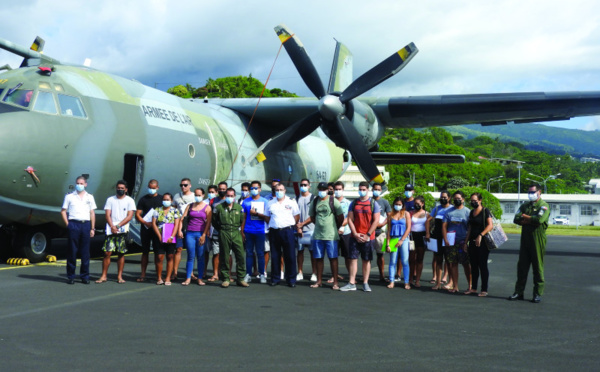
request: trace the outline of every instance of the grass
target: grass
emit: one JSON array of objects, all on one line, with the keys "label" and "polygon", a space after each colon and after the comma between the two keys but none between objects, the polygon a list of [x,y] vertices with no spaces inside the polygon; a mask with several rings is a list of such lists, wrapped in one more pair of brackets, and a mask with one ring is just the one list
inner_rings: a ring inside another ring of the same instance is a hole
[{"label": "grass", "polygon": [[[547,231],[546,230],[547,235],[579,236],[600,236],[600,226],[579,226],[549,225]],[[504,231],[508,234],[521,234],[521,227],[515,224],[502,224]]]}]

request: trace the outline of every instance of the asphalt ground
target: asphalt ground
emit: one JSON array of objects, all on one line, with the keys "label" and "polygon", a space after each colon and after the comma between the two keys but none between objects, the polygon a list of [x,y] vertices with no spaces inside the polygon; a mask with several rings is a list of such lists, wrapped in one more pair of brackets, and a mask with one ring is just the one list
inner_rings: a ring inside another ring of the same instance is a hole
[{"label": "asphalt ground", "polygon": [[[286,286],[271,287],[253,282],[250,288],[189,285],[156,286],[153,281],[137,284],[140,254],[127,255],[125,268],[126,284],[116,284],[116,261],[111,262],[108,283],[66,285],[63,241],[55,242],[54,249],[59,258],[58,262],[19,267],[0,264],[0,350],[2,371],[42,370],[47,371],[237,370],[330,371],[353,370],[461,370],[555,370],[559,371],[598,370],[600,287],[598,283],[600,256],[598,238],[550,236],[548,240],[545,270],[547,286],[542,303],[534,304],[528,301],[507,301],[506,297],[513,292],[518,254],[518,235],[511,235],[508,243],[490,255],[490,295],[485,298],[431,291],[431,252],[426,254],[422,289],[404,290],[401,285],[391,290],[377,283],[377,267],[372,268],[372,292],[337,292],[328,287],[312,289],[306,279],[293,289]],[[101,271],[101,260],[91,262],[92,278],[98,278]],[[531,273],[525,295],[531,300]],[[101,242],[96,238],[93,250],[97,255]],[[467,289],[461,269],[460,289]],[[310,273],[310,260],[306,256],[305,271]],[[155,274],[151,264],[150,277]]]}]

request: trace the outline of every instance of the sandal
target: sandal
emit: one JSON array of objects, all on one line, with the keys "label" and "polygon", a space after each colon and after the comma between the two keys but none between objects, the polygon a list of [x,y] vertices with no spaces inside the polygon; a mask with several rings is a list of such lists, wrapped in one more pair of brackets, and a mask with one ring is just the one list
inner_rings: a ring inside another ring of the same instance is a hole
[{"label": "sandal", "polygon": [[484,297],[488,296],[488,293],[486,292],[482,292],[478,294],[478,297]]},{"label": "sandal", "polygon": [[213,282],[218,281],[218,277],[213,276],[213,277],[208,278],[207,281],[209,282]]},{"label": "sandal", "polygon": [[404,288],[406,289],[404,290],[410,290],[411,288],[410,284],[405,284]]},{"label": "sandal", "polygon": [[156,283],[156,285],[163,285],[164,283],[164,281],[162,280],[158,280]]},{"label": "sandal", "polygon": [[187,280],[181,283],[182,284],[180,285],[187,286],[190,284],[190,279],[187,279]]},{"label": "sandal", "polygon": [[387,286],[387,288],[392,289],[394,288],[394,282],[390,282]]},{"label": "sandal", "polygon": [[204,286],[207,284],[205,283],[204,283],[200,278],[197,283],[199,286]]},{"label": "sandal", "polygon": [[311,285],[310,284],[310,288],[317,288],[322,287],[322,284],[318,284],[316,283]]},{"label": "sandal", "polygon": [[436,291],[440,289],[441,286],[439,285],[437,285],[431,288],[431,289]]},{"label": "sandal", "polygon": [[120,279],[116,282],[119,284],[123,284],[127,282],[126,281],[122,279]]},{"label": "sandal", "polygon": [[194,275],[192,273],[191,278],[191,280],[198,280],[198,278]]},{"label": "sandal", "polygon": [[107,282],[107,279],[99,279],[95,281],[95,283],[99,284]]},{"label": "sandal", "polygon": [[433,279],[429,281],[430,284],[434,284],[437,282],[435,281],[437,280]]},{"label": "sandal", "polygon": [[329,283],[330,283],[330,284],[334,282],[334,277],[332,277],[326,282]]},{"label": "sandal", "polygon": [[333,287],[332,285],[332,290],[340,290],[340,287],[338,285],[334,285]]},{"label": "sandal", "polygon": [[166,286],[170,286],[173,284],[170,282],[165,282],[164,285]]},{"label": "sandal", "polygon": [[147,281],[146,277],[140,277],[135,280],[138,282],[145,282]]}]

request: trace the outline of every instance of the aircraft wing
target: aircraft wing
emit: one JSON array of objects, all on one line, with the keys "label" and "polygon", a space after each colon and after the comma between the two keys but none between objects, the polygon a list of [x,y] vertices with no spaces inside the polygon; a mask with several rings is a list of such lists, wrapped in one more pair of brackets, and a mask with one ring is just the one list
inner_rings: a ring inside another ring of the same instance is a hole
[{"label": "aircraft wing", "polygon": [[390,98],[366,98],[362,101],[369,104],[385,127],[409,127],[413,128],[468,124],[497,125],[511,123],[523,123],[568,120],[573,117],[600,115],[600,91],[589,92],[571,92],[549,93],[543,92],[521,93],[454,95],[400,97]]},{"label": "aircraft wing", "polygon": [[408,153],[373,152],[369,153],[377,165],[402,164],[439,164],[460,163],[464,163],[465,159],[464,155],[446,154],[430,154]]}]

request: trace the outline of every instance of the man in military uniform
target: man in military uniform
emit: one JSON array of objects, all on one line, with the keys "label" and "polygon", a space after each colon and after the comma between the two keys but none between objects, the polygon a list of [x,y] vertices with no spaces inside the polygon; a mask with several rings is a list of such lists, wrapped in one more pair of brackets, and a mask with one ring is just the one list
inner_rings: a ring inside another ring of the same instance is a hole
[{"label": "man in military uniform", "polygon": [[223,281],[221,285],[224,289],[229,286],[230,278],[230,252],[233,251],[236,260],[237,272],[237,286],[246,287],[250,286],[247,282],[243,280],[246,274],[243,240],[242,236],[243,232],[245,217],[241,205],[237,203],[235,198],[236,194],[234,188],[228,188],[224,196],[224,202],[217,205],[212,216],[212,223],[215,229],[219,231],[219,240],[220,244],[219,257],[220,264],[219,268]]},{"label": "man in military uniform", "polygon": [[518,277],[516,282],[514,294],[509,297],[508,300],[523,300],[525,295],[523,295],[526,283],[530,265],[532,265],[534,286],[532,303],[539,303],[543,294],[544,288],[543,262],[547,240],[546,236],[546,232],[550,210],[548,204],[541,199],[541,192],[538,185],[531,185],[528,191],[528,195],[530,202],[522,204],[514,218],[514,223],[522,226],[521,242],[517,270]]}]

